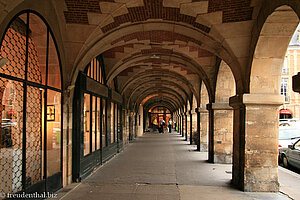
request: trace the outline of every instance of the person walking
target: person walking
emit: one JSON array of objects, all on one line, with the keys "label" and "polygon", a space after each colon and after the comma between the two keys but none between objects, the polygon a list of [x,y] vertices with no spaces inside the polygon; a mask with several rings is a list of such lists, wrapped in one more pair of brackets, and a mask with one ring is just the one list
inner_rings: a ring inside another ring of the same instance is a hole
[{"label": "person walking", "polygon": [[153,132],[157,132],[156,131],[158,124],[156,117],[153,121]]},{"label": "person walking", "polygon": [[172,127],[173,122],[171,118],[168,123],[169,129],[169,133],[171,133]]},{"label": "person walking", "polygon": [[159,132],[162,133],[164,133],[164,129],[165,121],[162,119],[160,122],[160,128]]}]

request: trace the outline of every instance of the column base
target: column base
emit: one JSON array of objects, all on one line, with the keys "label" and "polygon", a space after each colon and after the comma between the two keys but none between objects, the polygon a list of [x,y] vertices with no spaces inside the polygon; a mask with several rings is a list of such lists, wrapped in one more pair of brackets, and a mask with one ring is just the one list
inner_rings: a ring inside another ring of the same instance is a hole
[{"label": "column base", "polygon": [[249,192],[278,192],[279,190],[278,173],[278,169],[276,168],[252,168],[250,169],[246,169],[245,172],[245,176],[244,191]]},{"label": "column base", "polygon": [[214,163],[223,164],[232,164],[232,154],[228,154],[216,153],[215,151],[214,156]]}]

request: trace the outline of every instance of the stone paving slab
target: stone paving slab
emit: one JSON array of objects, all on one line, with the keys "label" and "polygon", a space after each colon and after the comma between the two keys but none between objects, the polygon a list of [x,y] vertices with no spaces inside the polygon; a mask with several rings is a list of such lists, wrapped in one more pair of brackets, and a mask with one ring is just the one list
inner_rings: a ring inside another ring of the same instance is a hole
[{"label": "stone paving slab", "polygon": [[179,200],[214,199],[265,200],[280,200],[291,199],[287,195],[280,193],[254,193],[244,192],[234,189],[230,186],[232,165],[212,164],[207,162],[207,153],[194,151],[196,147],[192,145],[188,145],[188,141],[183,141],[183,138],[176,134],[148,134],[137,139],[126,147],[124,151],[102,166],[89,177],[76,186],[71,192],[65,193],[61,199],[66,200],[92,199],[109,200],[113,199],[122,200],[139,200],[137,199],[146,200]]},{"label": "stone paving slab", "polygon": [[179,186],[180,195],[180,199],[183,200],[218,200],[222,199],[235,200],[290,200],[290,198],[289,198],[283,194],[279,193],[260,193],[244,192],[228,187],[205,186],[190,186],[182,185],[184,186]]}]

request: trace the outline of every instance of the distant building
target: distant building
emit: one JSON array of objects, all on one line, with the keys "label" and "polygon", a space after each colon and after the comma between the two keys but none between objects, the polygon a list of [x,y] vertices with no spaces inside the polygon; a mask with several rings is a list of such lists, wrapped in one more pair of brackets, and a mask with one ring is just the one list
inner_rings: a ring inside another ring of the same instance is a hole
[{"label": "distant building", "polygon": [[292,117],[300,119],[300,95],[297,93],[293,92],[292,87],[292,76],[297,74],[300,70],[300,24],[299,24],[292,38],[286,53],[281,76],[281,94],[285,96],[285,102],[280,113],[280,118],[288,118],[290,112]]}]

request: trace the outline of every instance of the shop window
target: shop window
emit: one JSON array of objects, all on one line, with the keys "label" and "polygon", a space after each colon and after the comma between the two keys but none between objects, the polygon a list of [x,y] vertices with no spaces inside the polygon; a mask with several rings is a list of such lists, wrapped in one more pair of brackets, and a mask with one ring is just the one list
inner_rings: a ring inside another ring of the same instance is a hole
[{"label": "shop window", "polygon": [[107,131],[106,122],[106,100],[104,99],[102,99],[102,147],[106,147],[107,145],[106,135]]},{"label": "shop window", "polygon": [[104,76],[103,69],[103,65],[102,67],[100,60],[101,62],[101,58],[99,57],[92,59],[88,66],[87,67],[86,72],[87,76],[102,84],[104,84],[104,79],[103,74]]},{"label": "shop window", "polygon": [[[48,33],[46,24],[43,23],[40,17],[31,14],[30,17],[29,29],[31,30],[29,40],[28,51],[29,55],[28,56],[28,80],[34,82],[42,84],[46,84],[46,68],[47,46],[47,35]],[[38,68],[35,66],[39,66]],[[60,71],[59,68],[58,71]],[[55,48],[54,49],[56,52]]]},{"label": "shop window", "polygon": [[84,116],[84,138],[83,136],[84,144],[84,156],[88,155],[90,152],[90,95],[88,94],[84,94],[84,112],[83,110]]},{"label": "shop window", "polygon": [[115,103],[111,102],[111,109],[110,113],[111,113],[110,119],[111,121],[110,126],[111,124],[110,129],[111,139],[111,143],[114,143],[115,142],[115,138],[114,123],[114,104]]},{"label": "shop window", "polygon": [[47,95],[47,161],[48,165],[47,170],[47,176],[50,176],[55,174],[59,172],[60,171],[61,161],[60,157],[61,147],[61,122],[62,113],[61,112],[61,93],[53,90],[48,90]]},{"label": "shop window", "polygon": [[[0,187],[4,193],[14,193],[26,189],[35,184],[40,183],[43,179],[47,182],[49,176],[57,174],[61,174],[61,133],[62,128],[61,97],[61,76],[59,59],[53,36],[49,27],[39,15],[28,11],[25,11],[13,19],[7,28],[1,44],[0,55],[0,112],[0,120],[1,124],[0,135]],[[53,188],[60,187],[62,178],[58,178],[58,184],[52,185],[49,181],[48,186]],[[51,69],[52,63],[56,63],[55,70]],[[22,142],[26,142],[24,148]]]},{"label": "shop window", "polygon": [[92,135],[92,152],[94,152],[96,148],[95,144],[96,142],[96,97],[94,96],[92,96],[92,130],[91,128],[92,132],[91,131]]},{"label": "shop window", "polygon": [[101,139],[100,134],[101,127],[100,129],[101,123],[101,111],[100,113],[101,109],[101,98],[97,98],[97,110],[96,114],[97,118],[96,116],[97,123],[96,128],[97,132],[96,130],[97,134],[97,143],[96,145],[98,151],[101,147],[100,142]]},{"label": "shop window", "polygon": [[118,105],[116,104],[114,104],[114,141],[117,141],[118,137]]},{"label": "shop window", "polygon": [[20,82],[10,80],[0,77],[0,102],[1,100],[0,109],[0,120],[1,124],[0,135],[0,179],[1,181],[0,186],[3,192],[17,192],[22,190],[22,168],[23,166],[22,157],[23,125],[23,84]]},{"label": "shop window", "polygon": [[54,41],[51,35],[50,34],[49,40],[49,44],[48,65],[48,85],[52,87],[61,89],[61,80],[60,78],[58,79],[57,77],[60,77],[60,69],[59,61],[57,52],[56,50]]},{"label": "shop window", "polygon": [[33,185],[41,180],[41,175],[40,177],[41,171],[42,159],[41,157],[42,143],[41,139],[42,135],[42,120],[43,122],[42,113],[42,92],[38,87],[27,86],[27,96],[26,111],[27,109],[26,118],[26,156],[27,166],[26,177],[28,177],[28,184]]}]

